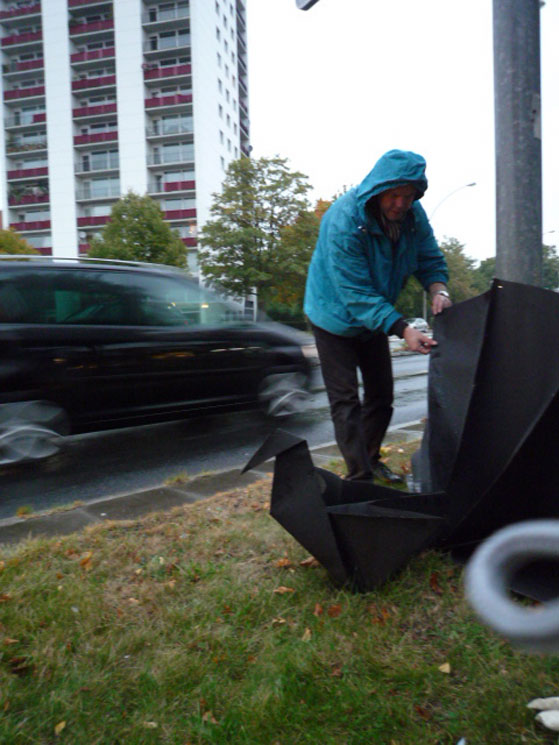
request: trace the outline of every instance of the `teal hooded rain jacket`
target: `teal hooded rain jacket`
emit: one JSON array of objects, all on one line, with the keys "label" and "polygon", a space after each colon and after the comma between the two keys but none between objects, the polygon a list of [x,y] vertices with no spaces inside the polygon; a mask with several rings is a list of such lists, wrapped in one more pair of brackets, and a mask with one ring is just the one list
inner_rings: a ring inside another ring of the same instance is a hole
[{"label": "teal hooded rain jacket", "polygon": [[[305,313],[313,324],[334,334],[353,337],[364,330],[389,332],[392,325],[402,316],[393,307],[408,277],[413,274],[426,290],[434,282],[448,282],[448,274],[445,259],[439,248],[424,210],[417,200],[421,198],[427,187],[425,172],[426,163],[422,156],[408,151],[392,150],[383,155],[362,182],[337,199],[327,211],[322,219],[318,239],[308,272],[304,305]],[[407,184],[415,185],[417,196],[403,223],[401,234],[394,250],[389,239],[365,207],[368,200],[388,189]]]}]

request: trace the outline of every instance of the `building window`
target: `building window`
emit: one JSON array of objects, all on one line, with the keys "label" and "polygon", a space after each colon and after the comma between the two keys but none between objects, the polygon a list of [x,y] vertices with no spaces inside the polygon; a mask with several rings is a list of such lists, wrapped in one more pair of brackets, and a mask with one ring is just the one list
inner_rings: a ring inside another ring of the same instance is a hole
[{"label": "building window", "polygon": [[223,88],[221,79],[218,79],[218,90],[221,94],[223,92]]},{"label": "building window", "polygon": [[221,104],[219,104],[218,107],[218,114],[220,118],[223,118],[223,108]]},{"label": "building window", "polygon": [[219,68],[221,68],[222,64],[222,59],[220,54],[218,52],[217,54],[217,63]]},{"label": "building window", "polygon": [[220,139],[220,143],[223,144],[224,142],[224,136],[223,131],[220,130],[219,135]]},{"label": "building window", "polygon": [[216,37],[218,41],[221,39],[221,33],[220,29],[216,27]]}]

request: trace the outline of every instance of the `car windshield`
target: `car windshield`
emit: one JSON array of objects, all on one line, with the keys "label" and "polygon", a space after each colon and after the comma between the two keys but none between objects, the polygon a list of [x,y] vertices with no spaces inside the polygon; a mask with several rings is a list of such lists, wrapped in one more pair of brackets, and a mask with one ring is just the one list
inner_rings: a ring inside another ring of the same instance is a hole
[{"label": "car windshield", "polygon": [[0,278],[0,322],[64,324],[169,326],[211,326],[238,323],[244,319],[242,307],[180,275],[175,276],[144,272],[108,271],[104,269],[55,269],[50,267],[8,272]]}]

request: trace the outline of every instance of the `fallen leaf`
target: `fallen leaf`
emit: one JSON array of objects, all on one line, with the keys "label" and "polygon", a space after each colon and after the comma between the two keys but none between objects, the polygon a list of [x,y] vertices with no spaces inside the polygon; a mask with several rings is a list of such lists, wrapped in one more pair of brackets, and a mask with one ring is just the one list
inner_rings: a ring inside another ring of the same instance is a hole
[{"label": "fallen leaf", "polygon": [[66,726],[66,722],[64,721],[60,721],[54,728],[54,732],[56,736],[59,736],[65,728]]},{"label": "fallen leaf", "polygon": [[80,558],[79,564],[85,571],[90,571],[92,567],[92,552],[88,551],[83,554]]},{"label": "fallen leaf", "polygon": [[279,568],[288,567],[292,566],[292,562],[287,558],[285,557],[280,559],[275,562],[275,566]]},{"label": "fallen leaf", "polygon": [[211,711],[207,711],[203,714],[202,719],[205,722],[209,722],[213,724],[217,724],[217,721]]},{"label": "fallen leaf", "polygon": [[156,729],[158,726],[157,722],[153,721],[145,721],[143,724],[144,727],[150,729]]},{"label": "fallen leaf", "polygon": [[11,600],[12,598],[11,594],[7,593],[1,593],[0,596],[0,603],[7,602]]},{"label": "fallen leaf", "polygon": [[332,667],[331,676],[334,677],[342,677],[343,675],[342,670],[342,666],[340,665],[335,665]]},{"label": "fallen leaf", "polygon": [[426,709],[423,707],[416,704],[415,703],[414,708],[414,709],[419,716],[426,721],[428,721],[432,718],[432,714]]},{"label": "fallen leaf", "polygon": [[140,601],[133,597],[129,597],[131,598],[128,598],[128,603],[131,605],[139,605],[139,603]]},{"label": "fallen leaf", "polygon": [[282,625],[286,623],[286,621],[285,619],[281,617],[277,617],[272,620],[272,626],[277,626]]},{"label": "fallen leaf", "polygon": [[308,628],[306,628],[301,639],[301,640],[305,642],[310,641],[310,640],[312,636],[311,630]]},{"label": "fallen leaf", "polygon": [[435,571],[431,573],[429,581],[430,586],[433,591],[438,594],[442,594],[444,592],[440,586],[439,581],[439,573]]},{"label": "fallen leaf", "polygon": [[342,610],[342,608],[341,604],[335,604],[337,605],[333,605],[328,608],[327,612],[330,617],[337,617],[341,614]]},{"label": "fallen leaf", "polygon": [[2,572],[3,571],[5,567],[5,563],[4,561],[0,561],[0,572]]},{"label": "fallen leaf", "polygon": [[283,586],[279,586],[278,588],[274,589],[273,593],[279,594],[283,594],[295,592],[293,588],[291,588]]},{"label": "fallen leaf", "polygon": [[13,644],[19,643],[19,640],[17,639],[6,637],[3,641],[3,645],[7,645],[6,646]]},{"label": "fallen leaf", "polygon": [[320,566],[320,563],[313,557],[311,556],[299,562],[300,567],[301,566],[310,567],[315,567]]},{"label": "fallen leaf", "polygon": [[314,608],[313,613],[313,615],[317,616],[317,617],[323,614],[323,606],[317,603]]},{"label": "fallen leaf", "polygon": [[451,665],[447,662],[446,662],[441,665],[438,668],[440,672],[446,674],[450,674],[451,670]]}]

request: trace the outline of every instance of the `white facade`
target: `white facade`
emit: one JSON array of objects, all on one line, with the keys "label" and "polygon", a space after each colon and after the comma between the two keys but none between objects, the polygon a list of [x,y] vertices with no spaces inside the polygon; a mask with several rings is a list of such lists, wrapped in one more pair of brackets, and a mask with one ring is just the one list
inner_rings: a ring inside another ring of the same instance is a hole
[{"label": "white facade", "polygon": [[166,220],[177,230],[190,250],[190,266],[196,270],[196,231],[208,218],[213,193],[220,189],[228,162],[249,152],[245,0],[0,0],[2,125],[0,133],[0,169],[3,227],[12,226],[45,255],[76,256],[87,251],[89,238],[102,229],[116,200],[130,190],[149,195],[161,204]]}]

